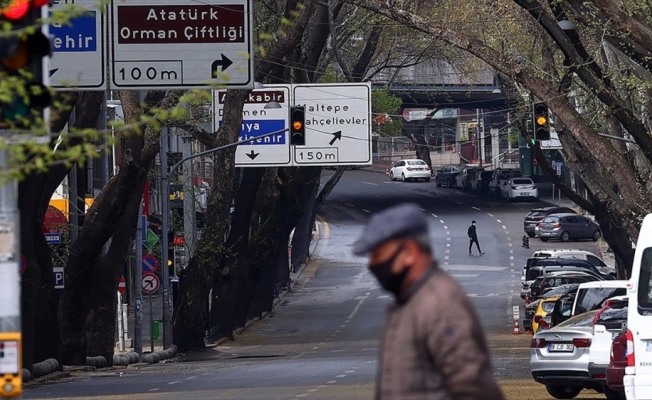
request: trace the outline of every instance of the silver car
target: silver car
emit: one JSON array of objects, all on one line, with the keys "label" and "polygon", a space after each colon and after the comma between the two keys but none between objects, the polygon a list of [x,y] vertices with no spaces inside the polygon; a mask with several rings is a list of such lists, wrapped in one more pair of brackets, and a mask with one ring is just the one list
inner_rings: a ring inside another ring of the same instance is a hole
[{"label": "silver car", "polygon": [[534,335],[530,346],[530,365],[531,373],[535,381],[544,384],[548,392],[552,397],[560,399],[569,399],[575,397],[584,389],[601,390],[601,386],[591,379],[588,371],[589,361],[589,349],[593,336],[593,322],[595,315],[598,311],[591,311],[572,318],[548,330],[541,330]]},{"label": "silver car", "polygon": [[595,241],[599,240],[602,236],[599,224],[586,217],[576,214],[564,213],[548,215],[541,222],[536,225],[535,234],[539,237],[541,241],[545,242],[551,239],[558,239],[564,242],[571,240],[588,239]]}]

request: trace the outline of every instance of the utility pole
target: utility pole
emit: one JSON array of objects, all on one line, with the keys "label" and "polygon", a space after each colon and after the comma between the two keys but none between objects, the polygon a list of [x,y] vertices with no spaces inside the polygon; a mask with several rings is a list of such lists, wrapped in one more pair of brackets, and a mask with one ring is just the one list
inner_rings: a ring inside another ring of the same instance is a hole
[{"label": "utility pole", "polygon": [[142,280],[142,246],[143,248],[142,232],[148,228],[142,225],[142,217],[143,207],[141,202],[139,209],[136,235],[135,242],[135,261],[133,286],[135,294],[135,304],[134,337],[134,351],[142,357],[142,288],[141,284]]},{"label": "utility pole", "polygon": [[480,109],[476,109],[476,138],[477,150],[478,154],[479,166],[482,167],[482,161],[481,140],[481,136],[480,115]]},{"label": "utility pole", "polygon": [[167,162],[168,142],[169,127],[164,127],[161,129],[160,142],[160,167],[161,219],[162,228],[161,239],[161,256],[162,280],[161,284],[163,301],[163,346],[165,350],[173,344],[172,329],[172,304],[170,294],[170,285],[168,259],[168,251],[169,245],[168,241],[169,221],[169,179]]}]

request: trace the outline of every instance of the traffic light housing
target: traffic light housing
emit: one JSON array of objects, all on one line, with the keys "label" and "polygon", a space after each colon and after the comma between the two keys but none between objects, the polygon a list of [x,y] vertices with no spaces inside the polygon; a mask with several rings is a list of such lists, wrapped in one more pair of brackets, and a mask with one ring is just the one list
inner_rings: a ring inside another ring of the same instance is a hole
[{"label": "traffic light housing", "polygon": [[47,25],[42,25],[42,17],[47,14],[48,0],[10,0],[0,5],[0,25],[12,27],[10,31],[4,32],[0,39],[0,129],[16,130],[29,129],[36,125],[42,125],[44,118],[44,112],[51,102],[51,96],[47,86],[49,77],[45,74],[44,57],[51,55],[52,46],[47,34]]},{"label": "traffic light housing", "polygon": [[290,109],[290,143],[293,145],[305,145],[305,106],[291,106]]},{"label": "traffic light housing", "polygon": [[546,140],[550,140],[550,130],[549,111],[547,106],[542,102],[533,104],[533,132],[535,140],[540,141]]}]

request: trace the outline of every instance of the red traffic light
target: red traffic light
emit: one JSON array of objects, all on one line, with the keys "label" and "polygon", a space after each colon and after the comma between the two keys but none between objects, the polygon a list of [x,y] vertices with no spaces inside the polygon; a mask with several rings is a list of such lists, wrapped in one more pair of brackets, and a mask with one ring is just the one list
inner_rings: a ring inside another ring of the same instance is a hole
[{"label": "red traffic light", "polygon": [[6,7],[1,10],[2,16],[12,21],[20,20],[26,16],[30,9],[30,0],[13,0]]}]

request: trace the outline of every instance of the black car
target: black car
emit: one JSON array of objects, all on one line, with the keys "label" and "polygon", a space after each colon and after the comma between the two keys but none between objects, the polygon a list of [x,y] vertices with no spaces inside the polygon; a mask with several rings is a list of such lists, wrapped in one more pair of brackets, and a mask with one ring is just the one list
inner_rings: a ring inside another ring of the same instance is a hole
[{"label": "black car", "polygon": [[555,303],[555,305],[551,314],[551,318],[550,327],[553,327],[565,321],[570,318],[574,302],[577,295],[577,290],[573,291],[560,297]]},{"label": "black car", "polygon": [[524,230],[526,234],[530,237],[535,237],[535,228],[537,223],[542,221],[546,217],[552,214],[565,213],[576,213],[575,211],[568,207],[551,206],[553,207],[546,207],[531,209],[529,213],[525,216],[524,221]]},{"label": "black car", "polygon": [[456,165],[450,164],[444,166],[439,170],[437,172],[435,179],[436,186],[440,186],[455,187],[456,183],[456,178],[459,173],[467,166],[463,165]]}]

